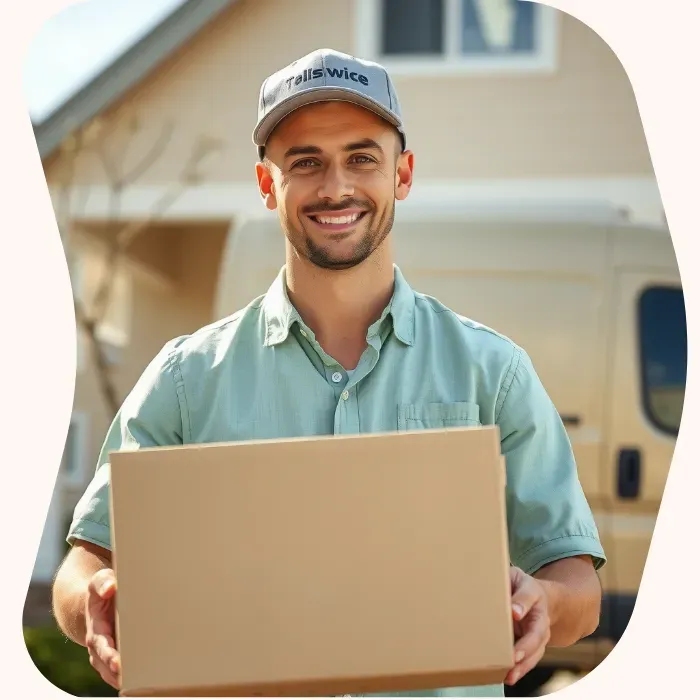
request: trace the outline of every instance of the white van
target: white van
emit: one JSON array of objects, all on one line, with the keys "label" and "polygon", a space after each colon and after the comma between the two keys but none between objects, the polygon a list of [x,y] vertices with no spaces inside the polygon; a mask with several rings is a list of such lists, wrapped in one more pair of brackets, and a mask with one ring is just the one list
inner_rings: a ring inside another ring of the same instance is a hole
[{"label": "white van", "polygon": [[[393,232],[397,262],[410,284],[418,291],[434,296],[457,312],[498,330],[526,349],[568,429],[578,462],[579,476],[597,521],[609,562],[600,573],[605,593],[603,616],[597,634],[570,649],[555,650],[509,694],[523,696],[535,692],[557,667],[586,672],[597,666],[622,635],[632,613],[680,423],[686,376],[686,328],[683,292],[669,231],[631,224],[606,209],[502,205],[496,208],[452,207],[414,208],[398,214]],[[275,216],[243,221],[225,254],[217,317],[227,315],[265,292],[283,262],[282,234]]]}]

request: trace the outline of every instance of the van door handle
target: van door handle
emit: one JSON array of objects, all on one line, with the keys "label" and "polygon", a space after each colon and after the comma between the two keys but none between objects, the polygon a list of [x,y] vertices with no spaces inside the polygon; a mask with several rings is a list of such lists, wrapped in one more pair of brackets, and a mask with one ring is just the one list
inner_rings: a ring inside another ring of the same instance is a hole
[{"label": "van door handle", "polygon": [[641,484],[641,455],[639,450],[635,448],[626,448],[620,450],[618,458],[618,477],[617,489],[619,498],[624,499],[637,499],[639,495]]}]

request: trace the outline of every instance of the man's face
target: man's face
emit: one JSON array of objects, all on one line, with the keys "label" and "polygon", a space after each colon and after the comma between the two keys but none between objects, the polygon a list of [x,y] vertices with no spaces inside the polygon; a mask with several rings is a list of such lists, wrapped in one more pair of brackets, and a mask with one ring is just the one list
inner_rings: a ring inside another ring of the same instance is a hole
[{"label": "man's face", "polygon": [[268,208],[278,210],[282,227],[289,242],[299,256],[324,269],[348,269],[364,261],[376,250],[390,232],[393,224],[396,199],[404,199],[410,190],[414,156],[409,152],[402,153],[398,134],[389,124],[367,110],[345,102],[326,102],[307,106],[292,113],[275,129],[266,146],[266,159],[256,167],[260,191]]}]

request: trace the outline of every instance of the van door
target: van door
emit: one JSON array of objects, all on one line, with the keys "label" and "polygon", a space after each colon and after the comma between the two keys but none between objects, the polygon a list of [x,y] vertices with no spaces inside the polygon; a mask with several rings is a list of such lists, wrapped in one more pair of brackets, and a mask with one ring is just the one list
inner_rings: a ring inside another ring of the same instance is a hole
[{"label": "van door", "polygon": [[685,308],[679,273],[675,267],[663,269],[617,269],[613,275],[610,339],[612,344],[606,384],[608,409],[602,482],[607,493],[605,512],[595,514],[609,562],[601,573],[606,594],[598,637],[607,637],[616,644],[624,631],[631,615],[642,575],[679,428],[685,388],[687,355]]}]

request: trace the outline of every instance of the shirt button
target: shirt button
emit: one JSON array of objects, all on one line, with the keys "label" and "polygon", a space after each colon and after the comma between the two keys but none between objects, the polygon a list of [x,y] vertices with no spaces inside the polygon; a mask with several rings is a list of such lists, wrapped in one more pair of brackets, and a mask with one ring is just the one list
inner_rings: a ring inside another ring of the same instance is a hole
[{"label": "shirt button", "polygon": [[349,392],[346,390],[342,392],[341,396],[342,400],[347,400],[349,397]]},{"label": "shirt button", "polygon": [[301,329],[300,331],[302,335],[302,336],[307,337],[307,334],[305,330],[303,329]]},{"label": "shirt button", "polygon": [[336,383],[338,383],[342,380],[343,376],[340,372],[334,372],[332,376],[332,381]]}]

